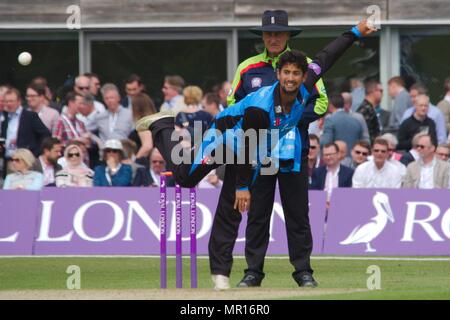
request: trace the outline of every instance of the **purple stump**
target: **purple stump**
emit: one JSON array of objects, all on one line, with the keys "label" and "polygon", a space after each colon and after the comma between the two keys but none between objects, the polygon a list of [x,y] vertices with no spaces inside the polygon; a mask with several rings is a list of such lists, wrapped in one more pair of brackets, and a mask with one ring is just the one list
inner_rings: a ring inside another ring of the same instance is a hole
[{"label": "purple stump", "polygon": [[160,233],[160,288],[167,288],[167,256],[166,237],[167,215],[167,197],[166,188],[166,176],[162,174],[160,177],[160,217],[159,221]]},{"label": "purple stump", "polygon": [[196,230],[196,192],[195,188],[190,188],[190,249],[191,271],[190,269],[191,277],[191,288],[197,288],[197,253]]},{"label": "purple stump", "polygon": [[182,194],[181,187],[176,183],[175,190],[175,196],[176,218],[176,288],[182,288],[182,220],[181,222],[182,216]]}]

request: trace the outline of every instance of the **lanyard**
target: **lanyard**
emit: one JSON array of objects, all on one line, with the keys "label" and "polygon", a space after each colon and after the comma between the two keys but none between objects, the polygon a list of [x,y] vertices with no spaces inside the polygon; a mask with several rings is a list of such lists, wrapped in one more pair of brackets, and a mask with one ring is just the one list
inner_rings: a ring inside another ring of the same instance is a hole
[{"label": "lanyard", "polygon": [[[111,187],[112,185],[112,179],[110,174],[109,173],[109,169],[106,165],[105,170],[105,175],[108,182]],[[116,174],[118,173],[121,167],[121,164],[119,164],[119,166],[117,168]]]},{"label": "lanyard", "polygon": [[114,132],[114,131],[117,121],[118,116],[117,113],[114,113],[109,115],[109,130],[111,133]]}]

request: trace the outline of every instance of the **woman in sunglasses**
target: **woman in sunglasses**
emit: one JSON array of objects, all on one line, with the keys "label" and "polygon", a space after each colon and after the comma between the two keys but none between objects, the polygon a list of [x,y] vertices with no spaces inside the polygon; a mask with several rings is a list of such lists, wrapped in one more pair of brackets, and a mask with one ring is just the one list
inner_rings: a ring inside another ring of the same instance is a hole
[{"label": "woman in sunglasses", "polygon": [[84,156],[82,149],[76,144],[69,144],[66,148],[64,152],[64,156],[66,165],[63,170],[58,171],[55,178],[57,187],[91,187],[93,184],[93,171],[86,166],[83,162]]},{"label": "woman in sunglasses", "polygon": [[118,140],[114,139],[106,140],[103,151],[103,158],[107,165],[100,165],[95,168],[94,181],[94,186],[131,186],[132,178],[132,169],[130,165],[122,163],[124,156],[124,151],[122,143]]},{"label": "woman in sunglasses", "polygon": [[15,190],[19,189],[26,190],[40,190],[43,186],[44,178],[42,174],[38,172],[30,170],[34,163],[35,159],[32,153],[27,149],[17,149],[12,156],[11,160],[11,164],[13,173],[7,175],[4,184],[3,189],[8,190]]}]

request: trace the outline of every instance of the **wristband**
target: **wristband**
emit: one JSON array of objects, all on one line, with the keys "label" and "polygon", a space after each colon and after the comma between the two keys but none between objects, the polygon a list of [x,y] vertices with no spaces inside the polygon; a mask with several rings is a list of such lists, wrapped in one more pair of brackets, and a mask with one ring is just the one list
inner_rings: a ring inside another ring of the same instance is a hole
[{"label": "wristband", "polygon": [[361,38],[362,36],[362,35],[357,26],[354,26],[351,30],[351,32],[355,34],[356,37]]}]

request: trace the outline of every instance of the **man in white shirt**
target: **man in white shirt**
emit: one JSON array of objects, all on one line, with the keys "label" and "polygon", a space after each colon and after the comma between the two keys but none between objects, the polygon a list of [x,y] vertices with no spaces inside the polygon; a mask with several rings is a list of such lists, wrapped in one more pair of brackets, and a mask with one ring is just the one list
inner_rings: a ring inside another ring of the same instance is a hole
[{"label": "man in white shirt", "polygon": [[392,164],[388,161],[389,155],[388,148],[389,150],[389,145],[387,141],[380,138],[376,138],[373,144],[372,151],[373,159],[362,164],[357,167],[353,176],[353,182],[352,184],[354,188],[400,188],[402,182],[403,176],[396,166]]},{"label": "man in white shirt", "polygon": [[[83,96],[89,93],[90,93],[91,86],[91,82],[90,78],[84,75],[81,75],[75,78],[74,92],[79,93],[79,94]],[[100,112],[105,111],[105,107],[101,102],[95,101],[94,104],[95,108]]]},{"label": "man in white shirt", "polygon": [[91,129],[94,131],[98,130],[100,139],[104,142],[111,139],[123,140],[128,138],[128,136],[134,127],[131,110],[123,107],[120,103],[120,96],[118,88],[113,83],[107,83],[102,87],[101,92],[105,103],[107,107],[107,110],[97,115]]},{"label": "man in white shirt", "polygon": [[165,171],[165,162],[162,156],[157,148],[153,148],[150,155],[150,174],[152,182],[151,181],[151,186],[152,186],[156,187],[160,185],[160,174]]},{"label": "man in white shirt", "polygon": [[419,153],[420,159],[408,165],[407,171],[403,185],[403,187],[408,188],[430,189],[437,188],[448,188],[449,184],[450,164],[439,159],[435,155],[436,146],[433,142],[433,140],[430,135],[422,135],[419,139],[416,147]]}]

